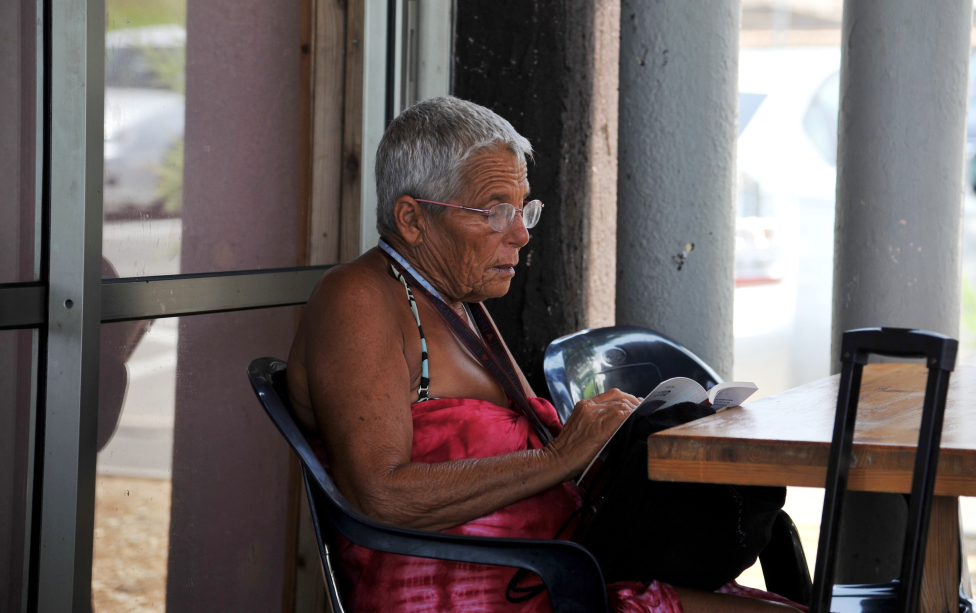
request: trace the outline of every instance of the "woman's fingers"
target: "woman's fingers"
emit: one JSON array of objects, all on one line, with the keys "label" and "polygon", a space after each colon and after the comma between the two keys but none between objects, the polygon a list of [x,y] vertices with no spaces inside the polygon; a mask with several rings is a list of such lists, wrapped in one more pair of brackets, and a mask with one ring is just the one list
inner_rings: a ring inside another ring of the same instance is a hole
[{"label": "woman's fingers", "polygon": [[603,402],[621,398],[625,398],[637,404],[642,400],[630,394],[628,394],[614,387],[613,389],[609,390],[590,399],[590,400],[598,402]]},{"label": "woman's fingers", "polygon": [[639,400],[633,396],[614,389],[587,400],[581,401],[574,410],[573,416],[580,415],[580,421],[587,422],[604,423],[608,422],[618,424],[638,406]]},{"label": "woman's fingers", "polygon": [[573,413],[560,434],[554,442],[554,448],[562,457],[566,458],[567,468],[578,472],[588,463],[640,403],[640,399],[617,389],[613,389],[594,397],[579,402],[575,407]]}]

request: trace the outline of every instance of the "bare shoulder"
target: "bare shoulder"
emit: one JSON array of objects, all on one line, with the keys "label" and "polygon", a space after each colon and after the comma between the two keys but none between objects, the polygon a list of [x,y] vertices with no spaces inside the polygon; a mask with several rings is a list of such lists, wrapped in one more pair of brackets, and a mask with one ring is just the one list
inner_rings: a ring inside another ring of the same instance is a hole
[{"label": "bare shoulder", "polygon": [[349,342],[362,342],[366,339],[392,335],[400,336],[401,301],[396,300],[397,282],[386,272],[386,260],[375,251],[371,250],[353,262],[337,266],[324,275],[313,291],[304,311],[299,333],[304,336],[306,360],[313,360],[318,352],[333,347],[338,343],[344,345]]},{"label": "bare shoulder", "polygon": [[387,271],[386,259],[376,250],[371,250],[356,260],[330,269],[319,281],[306,304],[289,357],[288,385],[292,403],[303,422],[310,426],[318,389],[327,388],[343,377],[360,368],[371,370],[378,365],[403,354],[403,335],[404,317],[411,317],[400,285]]},{"label": "bare shoulder", "polygon": [[394,281],[382,266],[384,262],[377,262],[372,251],[349,263],[339,265],[329,270],[320,280],[314,289],[307,304],[304,317],[318,319],[327,314],[354,313],[364,308],[370,311],[385,310],[391,296],[391,281]]}]

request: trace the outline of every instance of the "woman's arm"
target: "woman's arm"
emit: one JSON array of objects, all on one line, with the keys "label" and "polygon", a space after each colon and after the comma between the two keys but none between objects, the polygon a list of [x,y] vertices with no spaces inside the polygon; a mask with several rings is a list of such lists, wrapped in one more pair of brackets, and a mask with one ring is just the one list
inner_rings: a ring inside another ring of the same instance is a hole
[{"label": "woman's arm", "polygon": [[383,280],[337,270],[309,302],[305,358],[312,404],[330,452],[331,469],[339,489],[359,510],[380,521],[405,527],[434,530],[456,526],[533,495],[578,474],[638,403],[634,397],[615,390],[579,404],[559,436],[545,449],[524,451],[498,457],[427,464],[410,462],[413,433],[410,399],[411,386],[397,307],[382,286]]}]

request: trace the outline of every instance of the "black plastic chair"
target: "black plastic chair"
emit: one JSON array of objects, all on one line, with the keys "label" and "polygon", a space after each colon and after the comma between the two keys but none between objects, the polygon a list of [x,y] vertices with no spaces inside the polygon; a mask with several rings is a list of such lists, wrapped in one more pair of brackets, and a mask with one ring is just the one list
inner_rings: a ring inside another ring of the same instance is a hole
[{"label": "black plastic chair", "polygon": [[578,613],[605,612],[609,610],[607,595],[602,573],[594,557],[584,547],[565,541],[485,538],[408,530],[378,523],[359,512],[345,500],[318,459],[291,413],[286,390],[286,363],[272,358],[259,358],[250,363],[248,370],[249,380],[265,411],[299,457],[326,582],[334,612],[345,611],[339,597],[339,584],[330,556],[330,544],[334,549],[336,532],[355,544],[371,549],[405,555],[462,562],[516,567],[528,570],[539,576],[547,587],[554,613]]},{"label": "black plastic chair", "polygon": [[637,396],[644,396],[661,382],[673,377],[685,377],[696,381],[707,390],[723,381],[707,364],[678,343],[655,332],[637,326],[616,326],[586,330],[554,340],[547,348],[544,361],[544,371],[554,405],[561,419],[565,423],[577,402],[615,388]]},{"label": "black plastic chair", "polygon": [[[549,345],[545,353],[544,371],[553,402],[563,422],[568,418],[577,402],[614,388],[643,397],[661,382],[673,377],[685,377],[695,380],[707,390],[723,380],[706,363],[678,343],[655,332],[637,326],[616,326],[586,330],[559,338]],[[787,513],[781,510],[773,526],[772,540],[759,557],[767,589],[801,604],[809,603],[812,587],[809,570],[797,529]]]}]

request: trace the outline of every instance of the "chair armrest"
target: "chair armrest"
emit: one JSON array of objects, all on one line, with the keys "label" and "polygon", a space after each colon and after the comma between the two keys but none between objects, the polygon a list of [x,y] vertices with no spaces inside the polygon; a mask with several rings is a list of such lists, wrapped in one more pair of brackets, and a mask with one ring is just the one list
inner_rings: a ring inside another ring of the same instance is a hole
[{"label": "chair armrest", "polygon": [[369,549],[404,555],[471,563],[516,567],[528,570],[539,576],[547,588],[554,613],[589,613],[609,611],[606,587],[598,564],[590,552],[581,546],[567,541],[476,537],[404,529],[378,523],[357,512],[351,513],[337,509],[306,471],[305,475],[313,519],[317,523],[325,519],[340,533],[351,542]]},{"label": "chair armrest", "polygon": [[799,604],[809,605],[812,594],[812,583],[807,562],[797,528],[787,513],[781,509],[774,522],[770,542],[760,555],[760,561],[767,590],[790,599]]}]

